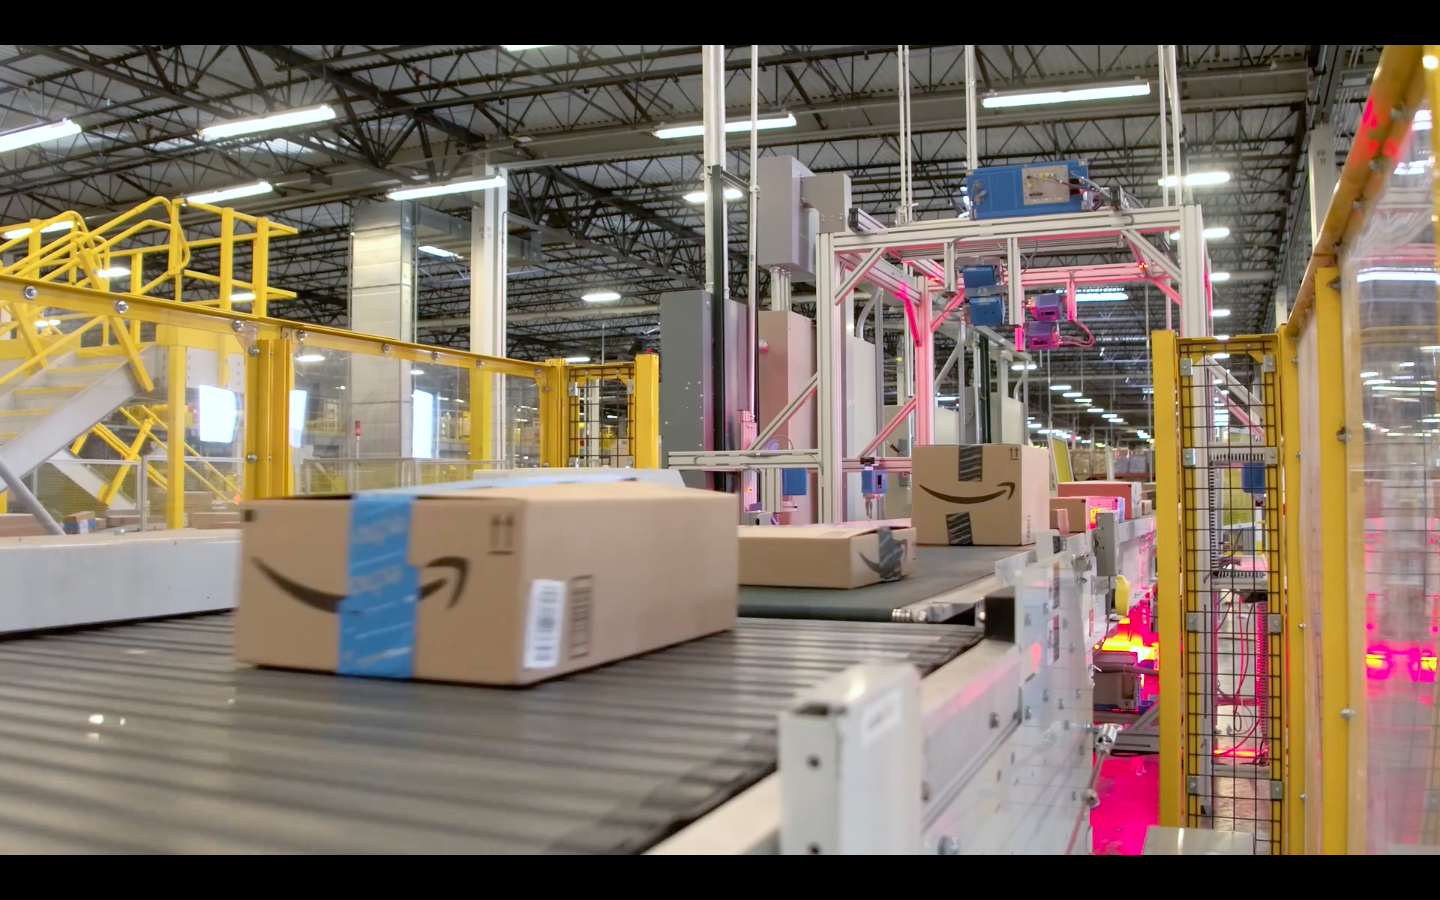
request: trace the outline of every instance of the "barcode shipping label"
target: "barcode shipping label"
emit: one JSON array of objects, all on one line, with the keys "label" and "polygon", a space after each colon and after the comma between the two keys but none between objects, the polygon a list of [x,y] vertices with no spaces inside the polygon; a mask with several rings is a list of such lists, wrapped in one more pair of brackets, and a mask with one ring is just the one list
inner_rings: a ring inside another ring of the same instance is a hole
[{"label": "barcode shipping label", "polygon": [[537,579],[531,582],[529,600],[523,664],[526,669],[554,668],[558,663],[561,655],[560,641],[566,596],[566,585],[564,581]]}]

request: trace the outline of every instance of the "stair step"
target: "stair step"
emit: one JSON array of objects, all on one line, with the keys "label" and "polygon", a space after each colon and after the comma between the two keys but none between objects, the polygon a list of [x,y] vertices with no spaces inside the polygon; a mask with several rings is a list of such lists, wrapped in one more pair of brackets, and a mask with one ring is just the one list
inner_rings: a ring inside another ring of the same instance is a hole
[{"label": "stair step", "polygon": [[88,365],[57,367],[50,367],[43,370],[45,374],[81,374],[95,372],[105,372],[112,371],[117,368],[117,364],[96,364],[92,365]]},{"label": "stair step", "polygon": [[67,392],[72,392],[81,390],[87,385],[64,385],[60,386],[52,386],[28,388],[18,388],[12,392],[16,395],[37,395],[46,393]]},{"label": "stair step", "polygon": [[53,409],[47,408],[34,408],[31,409],[0,410],[0,417],[13,416],[11,417],[26,416],[38,416],[47,414],[53,412]]}]

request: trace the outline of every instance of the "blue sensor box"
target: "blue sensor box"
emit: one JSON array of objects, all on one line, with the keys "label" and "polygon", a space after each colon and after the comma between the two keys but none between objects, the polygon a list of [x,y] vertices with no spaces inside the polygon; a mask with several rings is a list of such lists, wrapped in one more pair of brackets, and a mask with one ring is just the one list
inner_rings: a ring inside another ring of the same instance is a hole
[{"label": "blue sensor box", "polygon": [[1044,163],[978,168],[969,174],[966,181],[974,219],[987,219],[1081,212],[1090,209],[1086,193],[1071,188],[1082,179],[1088,179],[1088,165],[1073,160],[1059,163]]}]

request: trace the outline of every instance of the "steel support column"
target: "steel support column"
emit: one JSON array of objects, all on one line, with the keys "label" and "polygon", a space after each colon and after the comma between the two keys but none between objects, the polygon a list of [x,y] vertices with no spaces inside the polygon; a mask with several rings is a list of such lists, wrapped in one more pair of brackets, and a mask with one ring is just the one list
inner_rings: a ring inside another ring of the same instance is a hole
[{"label": "steel support column", "polygon": [[[471,216],[470,346],[472,352],[499,357],[506,356],[506,317],[507,307],[506,274],[508,246],[508,188],[502,187],[481,192]],[[471,379],[471,459],[503,459],[508,408],[503,376],[478,371]],[[498,171],[486,171],[485,175],[504,174]]]}]

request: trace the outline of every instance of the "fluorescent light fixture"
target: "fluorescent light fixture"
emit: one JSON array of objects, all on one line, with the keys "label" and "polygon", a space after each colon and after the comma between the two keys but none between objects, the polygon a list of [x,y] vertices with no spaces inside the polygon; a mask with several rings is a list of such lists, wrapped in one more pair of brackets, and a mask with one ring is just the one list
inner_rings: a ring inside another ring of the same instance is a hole
[{"label": "fluorescent light fixture", "polygon": [[[1076,303],[1085,302],[1120,301],[1129,299],[1128,294],[1125,290],[1117,288],[1084,288],[1076,290]],[[1067,290],[1061,289],[1057,292],[1064,295]]]},{"label": "fluorescent light fixture", "polygon": [[1422,64],[1425,69],[1433,70],[1439,68],[1440,68],[1440,59],[1433,55],[1426,55],[1422,57]]},{"label": "fluorescent light fixture", "polygon": [[1092,407],[1086,410],[1089,413],[1095,414],[1099,414],[1104,412],[1104,408],[1096,407]]},{"label": "fluorescent light fixture", "polygon": [[503,49],[509,52],[519,52],[527,50],[547,48],[554,45],[502,45]]},{"label": "fluorescent light fixture", "polygon": [[1364,386],[1369,386],[1389,384],[1391,380],[1383,378],[1373,378],[1363,382]]},{"label": "fluorescent light fixture", "polygon": [[[683,198],[687,202],[696,204],[703,203],[706,197],[706,191],[696,191],[685,194]],[[742,191],[737,188],[724,188],[724,198],[727,200],[739,200],[744,196]]]},{"label": "fluorescent light fixture", "polygon": [[117,266],[98,270],[94,273],[98,276],[104,278],[116,278],[128,275],[130,274],[130,268],[122,266]]},{"label": "fluorescent light fixture", "polygon": [[1378,371],[1368,371],[1360,373],[1359,377],[1363,379],[1368,378],[1373,378],[1379,375]]},{"label": "fluorescent light fixture", "polygon": [[435,395],[421,390],[413,390],[412,395],[412,456],[418,458],[434,458],[435,451],[436,403]]},{"label": "fluorescent light fixture", "polygon": [[618,419],[618,415],[614,414],[606,414],[606,418],[610,420],[614,420]]},{"label": "fluorescent light fixture", "polygon": [[445,249],[427,245],[422,245],[417,248],[419,252],[429,255],[441,258],[457,258],[459,254],[450,251]]},{"label": "fluorescent light fixture", "polygon": [[1215,338],[1218,341],[1228,341],[1231,337],[1228,335],[1216,335]]},{"label": "fluorescent light fixture", "polygon": [[1083,393],[1079,391],[1067,391],[1062,394],[1063,397],[1068,398],[1073,398],[1080,397]]},{"label": "fluorescent light fixture", "polygon": [[[40,234],[71,230],[74,226],[74,222],[67,220],[52,223],[41,228]],[[30,227],[25,227],[4,232],[0,237],[2,237],[7,240],[28,236],[31,232]]]},{"label": "fluorescent light fixture", "polygon": [[35,325],[37,329],[42,329],[45,327],[57,327],[61,324],[61,320],[57,319],[37,319]]},{"label": "fluorescent light fixture", "polygon": [[232,292],[230,299],[233,302],[242,302],[253,301],[255,298],[255,293],[248,291]]},{"label": "fluorescent light fixture", "polygon": [[[1202,229],[1202,236],[1207,240],[1218,240],[1226,238],[1230,235],[1230,230],[1228,227],[1219,226],[1215,227]],[[1170,232],[1167,236],[1169,240],[1173,242],[1178,241],[1180,234],[1179,232]]]},{"label": "fluorescent light fixture", "polygon": [[187,201],[195,203],[210,204],[272,192],[274,187],[268,182],[263,181],[257,183],[197,194],[187,197]]},{"label": "fluorescent light fixture", "polygon": [[209,140],[217,140],[255,133],[329,121],[336,118],[336,112],[328,105],[322,105],[221,122],[201,128],[199,132],[201,136]]},{"label": "fluorescent light fixture", "polygon": [[622,296],[617,292],[609,290],[599,290],[595,291],[591,291],[581,295],[581,299],[586,302],[605,302],[619,300]]},{"label": "fluorescent light fixture", "polygon": [[1042,435],[1051,433],[1049,429],[1042,428],[1037,430],[1037,433]]},{"label": "fluorescent light fixture", "polygon": [[412,368],[409,373],[413,376],[424,376],[424,370],[416,368]]},{"label": "fluorescent light fixture", "polygon": [[564,363],[577,364],[590,363],[590,357],[586,356],[573,356],[564,358]]},{"label": "fluorescent light fixture", "polygon": [[1231,315],[1230,309],[1216,308],[1211,311],[1212,317],[1217,318],[1227,317]]},{"label": "fluorescent light fixture", "polygon": [[1073,402],[1087,405],[1093,402],[1092,398],[1079,397],[1074,399]]},{"label": "fluorescent light fixture", "polygon": [[[1192,173],[1183,179],[1184,184],[1192,187],[1205,186],[1211,186],[1225,183],[1229,181],[1231,177],[1229,173],[1224,171],[1213,171],[1211,172],[1200,172]],[[1181,182],[1177,175],[1173,175],[1160,179],[1158,183],[1164,187],[1174,187]]]},{"label": "fluorescent light fixture", "polygon": [[988,109],[1008,108],[1074,102],[1147,96],[1151,93],[1148,81],[1137,82],[1058,91],[1044,91],[986,96],[981,99],[982,106]]},{"label": "fluorescent light fixture", "polygon": [[1211,355],[1212,359],[1219,360],[1228,359],[1230,356],[1230,354],[1226,352],[1219,352]]},{"label": "fluorescent light fixture", "polygon": [[1431,111],[1427,109],[1422,109],[1416,111],[1411,124],[1412,131],[1421,131],[1430,130],[1432,126],[1432,120]]},{"label": "fluorescent light fixture", "polygon": [[1403,368],[1407,368],[1414,367],[1416,364],[1412,361],[1406,361],[1398,363],[1398,367]]},{"label": "fluorescent light fixture", "polygon": [[1436,283],[1440,283],[1440,274],[1433,269],[1417,269],[1376,269],[1362,270],[1357,276],[1357,282],[1364,283],[1374,281],[1386,281]]},{"label": "fluorescent light fixture", "polygon": [[81,132],[81,127],[67,119],[59,122],[36,126],[0,135],[0,152],[4,152],[75,135]]},{"label": "fluorescent light fixture", "polygon": [[199,385],[197,389],[197,409],[199,437],[203,442],[226,443],[233,442],[238,413],[237,394],[226,389],[207,385]]},{"label": "fluorescent light fixture", "polygon": [[1118,414],[1112,413],[1107,413],[1101,417],[1108,420],[1113,420],[1119,418]]},{"label": "fluorescent light fixture", "polygon": [[[656,137],[662,139],[675,139],[704,136],[704,123],[698,124],[661,128],[654,131]],[[782,116],[769,118],[758,118],[755,123],[757,131],[793,127],[798,123],[792,114],[787,113]],[[726,122],[724,128],[725,133],[750,132],[750,119],[746,119]]]},{"label": "fluorescent light fixture", "polygon": [[1029,430],[1038,430],[1042,427],[1039,423],[1031,422],[1026,424]]},{"label": "fluorescent light fixture", "polygon": [[500,187],[506,184],[505,175],[496,175],[487,178],[473,179],[443,184],[393,190],[386,195],[393,200],[419,199],[458,193],[472,192]]},{"label": "fluorescent light fixture", "polygon": [[1212,272],[1210,275],[1211,282],[1221,282],[1228,281],[1231,277],[1230,273],[1226,272]]},{"label": "fluorescent light fixture", "polygon": [[1071,390],[1071,385],[1067,384],[1052,384],[1049,389],[1052,391],[1067,391]]},{"label": "fluorescent light fixture", "polygon": [[302,389],[294,389],[289,392],[288,421],[288,433],[289,444],[293,449],[298,449],[302,446],[306,417],[306,411],[308,399],[307,391]]},{"label": "fluorescent light fixture", "polygon": [[1425,345],[1418,347],[1419,351],[1431,353],[1440,353],[1440,345]]},{"label": "fluorescent light fixture", "polygon": [[317,362],[324,361],[325,357],[323,355],[316,353],[307,353],[295,357],[295,362]]}]

